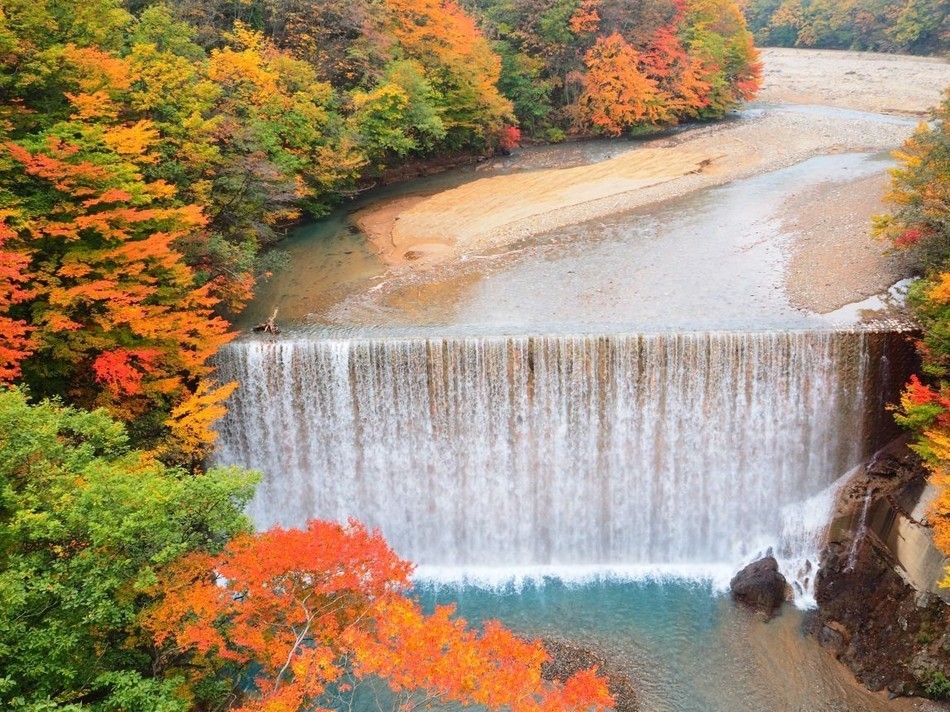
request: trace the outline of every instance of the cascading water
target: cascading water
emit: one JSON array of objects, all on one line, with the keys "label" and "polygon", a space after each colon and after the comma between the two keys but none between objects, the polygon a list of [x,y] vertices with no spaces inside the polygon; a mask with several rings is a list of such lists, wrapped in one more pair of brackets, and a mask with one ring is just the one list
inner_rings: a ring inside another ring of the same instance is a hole
[{"label": "cascading water", "polygon": [[868,532],[868,516],[874,492],[873,488],[869,486],[866,490],[863,500],[856,531],[854,533],[848,553],[847,561],[845,571],[849,572],[853,571],[856,564],[861,545]]},{"label": "cascading water", "polygon": [[241,383],[220,427],[219,461],[261,470],[267,474],[249,510],[258,527],[302,525],[308,518],[356,518],[381,529],[398,553],[430,570],[606,568],[611,570],[731,567],[770,547],[789,561],[807,556],[816,542],[801,533],[810,526],[808,512],[827,507],[828,488],[869,451],[866,414],[879,389],[869,385],[881,336],[856,330],[629,335],[342,339],[298,336],[236,342],[222,351],[218,377]]}]

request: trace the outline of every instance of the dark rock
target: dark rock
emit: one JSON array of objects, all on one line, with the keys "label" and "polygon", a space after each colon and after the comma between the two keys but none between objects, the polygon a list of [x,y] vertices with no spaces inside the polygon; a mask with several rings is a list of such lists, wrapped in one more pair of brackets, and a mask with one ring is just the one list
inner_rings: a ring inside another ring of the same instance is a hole
[{"label": "dark rock", "polygon": [[839,624],[832,622],[821,626],[818,635],[819,644],[824,648],[829,650],[836,654],[840,654],[845,649],[845,632]]},{"label": "dark rock", "polygon": [[895,456],[891,454],[884,454],[879,456],[867,465],[866,470],[867,475],[874,477],[892,478],[898,476],[902,468],[902,462]]},{"label": "dark rock", "polygon": [[596,667],[600,675],[606,679],[609,691],[615,699],[615,712],[639,712],[639,700],[635,690],[628,676],[617,671],[606,659],[589,649],[565,642],[549,639],[542,640],[550,659],[541,666],[542,679],[553,681],[563,682],[578,672]]},{"label": "dark rock", "polygon": [[[929,638],[939,638],[950,624],[950,610],[935,596],[925,608],[918,607],[919,596],[897,572],[892,561],[871,536],[857,553],[856,561],[847,561],[840,555],[827,551],[816,579],[815,593],[819,608],[817,636],[822,643],[828,638],[827,629],[843,632],[840,645],[832,649],[837,658],[852,670],[859,681],[872,691],[886,690],[895,694],[926,694],[921,684],[926,672],[950,673],[950,656],[935,650]],[[928,659],[927,670],[914,671],[918,661],[926,651]]]},{"label": "dark rock", "polygon": [[[873,531],[867,531],[856,539],[862,521],[861,508],[872,509],[885,499],[892,511],[898,511],[903,500],[914,501],[926,474],[915,460],[906,456],[888,456],[869,466],[865,475],[851,483],[859,496],[840,498],[836,518],[842,524],[823,553],[815,583],[815,597],[819,608],[812,631],[822,646],[828,649],[871,691],[887,690],[890,695],[930,695],[932,682],[950,678],[950,608],[938,597],[917,591],[898,572],[899,566],[886,546]],[[871,503],[865,504],[865,492],[870,492]]]},{"label": "dark rock", "polygon": [[772,556],[767,556],[750,564],[737,573],[730,583],[733,599],[763,614],[767,620],[773,618],[785,599],[788,584],[785,578],[779,571],[776,559]]}]

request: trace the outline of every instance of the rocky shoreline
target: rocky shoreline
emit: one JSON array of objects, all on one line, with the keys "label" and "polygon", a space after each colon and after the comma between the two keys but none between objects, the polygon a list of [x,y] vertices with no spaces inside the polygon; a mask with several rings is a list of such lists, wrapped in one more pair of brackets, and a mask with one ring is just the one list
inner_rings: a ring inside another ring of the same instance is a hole
[{"label": "rocky shoreline", "polygon": [[[918,457],[908,449],[904,435],[882,451],[842,488],[815,580],[815,595],[819,608],[802,616],[802,634],[812,637],[825,654],[841,663],[866,690],[888,696],[887,708],[925,712],[950,712],[950,595],[942,596],[913,584],[888,542],[876,530],[872,520],[877,510],[888,509],[910,518],[928,476]],[[781,622],[789,616],[790,587],[779,572],[775,559],[768,556],[742,569],[731,582],[734,605],[747,609],[766,647],[772,642],[781,650],[788,625]],[[606,678],[618,712],[639,712],[642,708],[636,679],[622,672],[608,657],[576,641],[545,639],[543,643],[551,659],[542,668],[543,679],[563,681],[578,671],[595,667]],[[926,529],[926,521],[915,521],[915,525]]]},{"label": "rocky shoreline", "polygon": [[815,584],[818,611],[812,630],[820,643],[853,672],[857,679],[872,691],[886,690],[894,696],[950,697],[950,606],[937,595],[913,585],[890,547],[867,521],[869,514],[882,506],[907,516],[926,480],[926,473],[917,457],[903,446],[889,451],[870,465],[865,473],[852,479],[842,493],[829,543],[823,553]]}]

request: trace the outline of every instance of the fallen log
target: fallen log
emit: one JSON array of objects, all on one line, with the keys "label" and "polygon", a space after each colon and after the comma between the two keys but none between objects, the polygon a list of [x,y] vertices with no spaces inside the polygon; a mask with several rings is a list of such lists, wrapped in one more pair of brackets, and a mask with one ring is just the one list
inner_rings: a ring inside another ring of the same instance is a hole
[{"label": "fallen log", "polygon": [[279,310],[276,307],[270,317],[265,321],[254,326],[252,331],[274,334],[279,334],[280,330],[276,323],[276,318]]}]

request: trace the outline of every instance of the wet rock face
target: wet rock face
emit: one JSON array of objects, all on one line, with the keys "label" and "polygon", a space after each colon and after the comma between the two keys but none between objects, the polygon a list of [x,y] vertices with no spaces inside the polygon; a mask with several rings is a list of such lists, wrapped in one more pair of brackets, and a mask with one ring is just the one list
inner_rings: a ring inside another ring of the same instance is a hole
[{"label": "wet rock face", "polygon": [[779,571],[776,559],[770,555],[750,564],[737,573],[730,583],[733,599],[764,615],[767,620],[775,616],[786,597],[788,586],[786,579]]},{"label": "wet rock face", "polygon": [[829,548],[825,553],[816,581],[816,598],[819,608],[815,631],[820,643],[852,670],[857,678],[872,691],[887,690],[897,695],[924,694],[927,680],[936,672],[948,673],[950,660],[947,635],[950,611],[937,597],[917,592],[902,579],[886,556],[868,539],[849,563],[848,552]]},{"label": "wet rock face", "polygon": [[636,712],[640,709],[638,696],[628,676],[618,672],[602,657],[589,649],[560,641],[548,639],[542,641],[550,659],[542,665],[542,679],[563,682],[576,673],[596,666],[600,675],[607,679],[608,689],[615,699],[615,712]]},{"label": "wet rock face", "polygon": [[[950,679],[950,608],[936,596],[916,590],[901,577],[895,559],[872,531],[855,542],[844,533],[839,532],[823,553],[815,584],[815,595],[819,610],[814,622],[813,632],[820,644],[852,670],[858,680],[872,691],[886,690],[895,695],[940,696],[944,681]],[[915,486],[924,474],[910,458],[888,458],[873,464],[842,493],[838,516],[847,517],[849,508],[857,507],[865,492],[872,492],[874,497],[900,498],[902,489]]]}]

